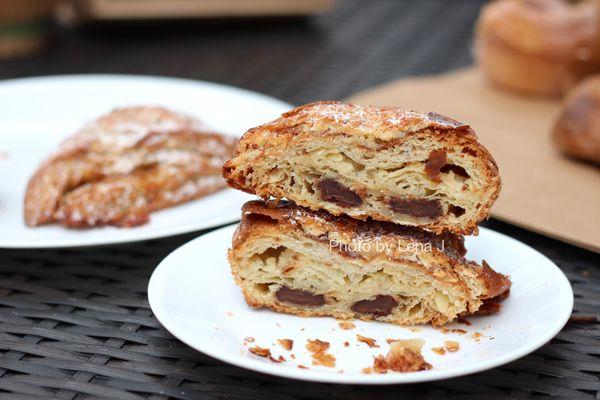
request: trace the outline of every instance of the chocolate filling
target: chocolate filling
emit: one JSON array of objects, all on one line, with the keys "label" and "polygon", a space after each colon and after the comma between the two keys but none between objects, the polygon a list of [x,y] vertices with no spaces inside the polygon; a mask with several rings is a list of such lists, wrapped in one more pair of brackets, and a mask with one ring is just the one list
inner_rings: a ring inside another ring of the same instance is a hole
[{"label": "chocolate filling", "polygon": [[360,313],[371,314],[379,317],[384,316],[391,314],[392,310],[398,305],[397,301],[391,296],[387,295],[376,295],[373,299],[369,300],[362,300],[355,303],[351,306],[351,310],[355,312]]},{"label": "chocolate filling", "polygon": [[451,164],[446,164],[439,170],[443,173],[447,173],[451,171],[456,175],[462,176],[466,178],[470,177],[469,176],[469,175],[464,168],[457,165]]},{"label": "chocolate filling", "polygon": [[276,297],[278,301],[290,303],[295,305],[316,307],[325,304],[325,300],[324,295],[317,295],[307,291],[296,289],[292,289],[286,286],[282,286],[276,293]]},{"label": "chocolate filling", "polygon": [[459,217],[461,216],[465,213],[465,209],[459,206],[451,205],[449,205],[448,210],[448,212],[452,214],[457,217]]},{"label": "chocolate filling", "polygon": [[446,151],[442,149],[443,150],[435,150],[431,151],[425,164],[425,171],[428,176],[432,181],[436,182],[440,182],[440,172],[442,168],[446,165],[447,157]]},{"label": "chocolate filling", "polygon": [[410,215],[416,217],[430,218],[433,219],[442,215],[443,209],[440,201],[436,199],[432,200],[426,199],[407,199],[394,197],[389,200],[390,208],[395,212],[402,214]]},{"label": "chocolate filling", "polygon": [[319,181],[317,185],[322,200],[335,203],[341,206],[348,207],[354,207],[362,204],[362,200],[360,196],[348,188],[331,178],[326,178]]}]

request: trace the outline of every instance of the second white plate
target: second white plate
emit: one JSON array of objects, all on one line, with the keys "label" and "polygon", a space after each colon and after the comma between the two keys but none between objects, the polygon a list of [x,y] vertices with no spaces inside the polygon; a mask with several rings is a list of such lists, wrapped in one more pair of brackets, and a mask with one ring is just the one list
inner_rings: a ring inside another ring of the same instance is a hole
[{"label": "second white plate", "polygon": [[0,82],[0,173],[2,180],[0,187],[0,247],[26,248],[83,246],[136,241],[178,234],[222,225],[239,219],[241,205],[252,197],[238,191],[227,189],[193,202],[153,213],[149,223],[136,228],[121,228],[107,227],[84,230],[67,229],[56,225],[28,228],[23,221],[23,199],[28,180],[42,161],[55,150],[61,140],[80,129],[85,123],[117,107],[136,105],[159,105],[196,116],[218,131],[235,136],[241,135],[249,128],[270,121],[292,107],[288,104],[266,96],[236,88],[205,82],[168,78],[112,75],[75,75],[11,80]]},{"label": "second white plate", "polygon": [[[354,384],[390,384],[419,382],[450,378],[485,370],[510,362],[539,348],[559,332],[570,316],[573,304],[573,293],[568,280],[554,263],[527,245],[488,229],[480,228],[480,236],[467,238],[468,257],[480,261],[485,258],[497,271],[510,275],[513,285],[500,313],[491,316],[470,318],[472,325],[454,324],[447,327],[450,331],[425,326],[414,329],[373,322],[354,321],[356,329],[342,330],[334,318],[305,318],[249,308],[232,278],[226,256],[235,226],[220,229],[191,241],[173,252],[157,267],[149,283],[148,294],[151,307],[156,317],[172,334],[190,346],[213,357],[244,368],[289,378],[324,382]],[[433,365],[433,370],[410,373],[364,374],[362,369],[372,365],[374,356],[388,353],[387,339],[422,338],[426,342],[423,352],[425,359]],[[319,339],[331,343],[330,351],[336,358],[336,368],[329,368],[311,365],[311,358],[305,347],[307,339]],[[270,348],[275,358],[281,355],[288,361],[277,363],[253,355],[247,349],[253,346]],[[443,346],[446,340],[459,341],[460,351],[438,355],[430,348]],[[356,339],[357,334],[376,339],[379,348],[370,348]],[[291,339],[295,342],[292,351],[283,350],[277,343],[277,339]],[[255,339],[252,344],[247,341],[248,336]]]}]

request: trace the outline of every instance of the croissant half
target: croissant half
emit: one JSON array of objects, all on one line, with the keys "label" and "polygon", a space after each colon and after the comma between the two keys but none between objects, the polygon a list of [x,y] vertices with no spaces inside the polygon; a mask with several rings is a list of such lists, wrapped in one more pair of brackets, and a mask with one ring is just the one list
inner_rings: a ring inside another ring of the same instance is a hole
[{"label": "croissant half", "polygon": [[468,234],[476,232],[478,222],[489,216],[489,210],[499,193],[501,184],[496,163],[469,126],[438,114],[423,114],[396,107],[361,106],[334,102],[319,102],[296,108],[275,121],[249,130],[238,143],[234,157],[225,164],[223,172],[230,186],[267,198],[285,198],[313,210],[323,209],[335,215],[346,215],[363,220],[370,218],[410,226],[418,226],[437,233],[447,230],[455,233]]},{"label": "croissant half", "polygon": [[485,262],[481,265],[466,260],[462,237],[448,233],[437,235],[417,228],[405,227],[378,221],[359,221],[345,216],[335,217],[323,211],[317,212],[285,202],[273,207],[258,200],[244,205],[242,220],[234,236],[232,248],[228,256],[234,278],[241,288],[248,304],[253,307],[267,307],[277,311],[306,316],[333,316],[339,318],[356,318],[403,324],[415,324],[430,323],[438,327],[461,316],[484,310],[508,293],[510,281],[507,277],[492,270]]}]

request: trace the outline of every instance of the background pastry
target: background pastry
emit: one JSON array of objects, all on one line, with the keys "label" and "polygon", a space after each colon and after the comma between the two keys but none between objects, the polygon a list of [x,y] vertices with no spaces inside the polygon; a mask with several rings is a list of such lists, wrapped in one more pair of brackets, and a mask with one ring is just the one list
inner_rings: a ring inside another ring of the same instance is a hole
[{"label": "background pastry", "polygon": [[396,107],[361,106],[334,102],[319,102],[296,108],[275,121],[249,130],[238,143],[234,157],[224,165],[224,175],[231,186],[264,197],[285,198],[314,210],[324,209],[335,215],[345,214],[358,219],[372,218],[404,225],[419,226],[432,231],[440,232],[446,229],[453,232],[468,234],[477,230],[477,223],[489,215],[489,210],[500,192],[500,180],[495,162],[487,150],[478,142],[473,130],[466,125],[435,113],[423,114]]},{"label": "background pastry", "polygon": [[491,2],[483,8],[476,28],[475,53],[477,61],[488,80],[496,86],[527,94],[539,95],[558,96],[564,93],[582,78],[600,69],[600,18],[598,2],[591,0],[570,1],[564,0],[500,0]]},{"label": "background pastry", "polygon": [[70,227],[81,227],[106,225],[129,226],[139,225],[146,222],[151,211],[177,204],[209,194],[225,187],[225,181],[219,176],[222,164],[232,153],[236,140],[211,131],[198,120],[158,107],[133,107],[116,110],[89,124],[76,134],[64,141],[57,152],[42,164],[30,180],[25,197],[25,221],[30,227],[52,222],[57,222]]},{"label": "background pastry", "polygon": [[558,148],[565,154],[572,157],[592,162],[600,165],[600,74],[587,79],[571,91],[564,102],[562,110],[555,124],[553,131],[553,139]]},{"label": "background pastry", "polygon": [[510,286],[509,278],[493,271],[486,263],[479,265],[465,259],[462,237],[451,234],[438,235],[414,228],[376,221],[359,221],[345,216],[335,217],[324,211],[316,212],[289,203],[271,207],[260,201],[246,203],[243,209],[242,221],[234,236],[232,248],[228,256],[236,282],[242,289],[247,303],[253,307],[268,307],[278,311],[307,316],[327,315],[342,318],[357,318],[403,324],[431,323],[441,325],[451,321],[460,315],[475,313],[490,300],[506,294]]}]

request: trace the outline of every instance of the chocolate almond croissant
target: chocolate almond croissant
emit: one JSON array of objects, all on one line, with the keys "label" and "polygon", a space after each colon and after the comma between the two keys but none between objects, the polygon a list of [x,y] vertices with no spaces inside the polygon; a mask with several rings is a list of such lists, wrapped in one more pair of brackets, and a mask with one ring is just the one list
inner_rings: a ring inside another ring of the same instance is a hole
[{"label": "chocolate almond croissant", "polygon": [[224,164],[223,174],[230,186],[267,198],[285,198],[313,210],[323,209],[335,215],[345,215],[362,220],[370,218],[410,226],[416,226],[439,233],[445,230],[461,234],[469,234],[477,231],[477,223],[488,216],[490,208],[499,194],[501,184],[496,163],[485,147],[478,142],[475,133],[469,126],[435,113],[423,114],[396,107],[361,106],[334,102],[319,102],[299,107],[284,114],[277,120],[249,130],[238,143],[234,157]]},{"label": "chocolate almond croissant", "polygon": [[242,290],[247,303],[253,307],[267,307],[277,311],[306,316],[333,316],[339,318],[356,318],[402,324],[430,323],[437,326],[450,322],[460,315],[467,315],[486,309],[508,293],[510,281],[507,277],[492,270],[485,262],[481,265],[466,260],[462,237],[449,233],[439,235],[416,228],[375,221],[360,221],[344,216],[335,217],[324,211],[315,212],[289,203],[270,206],[259,200],[244,204],[241,224],[237,229],[228,256],[234,278]]}]

